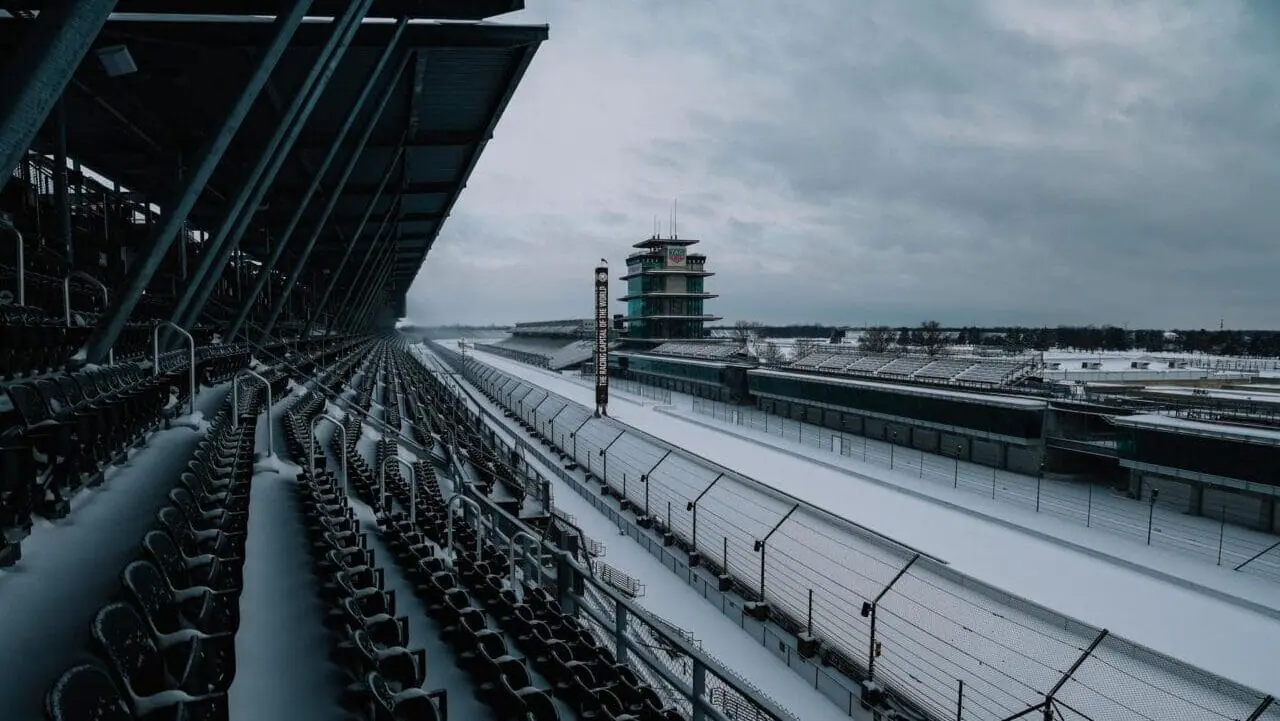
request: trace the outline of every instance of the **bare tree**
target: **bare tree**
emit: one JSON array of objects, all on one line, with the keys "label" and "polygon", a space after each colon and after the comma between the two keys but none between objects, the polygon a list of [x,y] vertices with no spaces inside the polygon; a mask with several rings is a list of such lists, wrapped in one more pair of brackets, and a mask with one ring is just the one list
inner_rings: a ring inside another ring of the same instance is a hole
[{"label": "bare tree", "polygon": [[861,350],[874,353],[884,353],[888,350],[894,339],[894,332],[887,326],[868,327],[859,337],[858,344]]},{"label": "bare tree", "polygon": [[759,330],[763,324],[759,322],[752,321],[740,320],[735,323],[731,330],[731,337],[741,348],[743,352],[747,352],[751,343],[756,340]]},{"label": "bare tree", "polygon": [[940,322],[934,320],[929,320],[921,322],[919,330],[920,338],[919,345],[923,347],[929,356],[936,356],[941,354],[945,350],[946,344],[946,339],[941,330]]},{"label": "bare tree", "polygon": [[794,350],[793,359],[799,359],[811,353],[816,350],[819,344],[816,340],[809,338],[796,338],[793,346]]},{"label": "bare tree", "polygon": [[758,356],[762,364],[770,366],[781,365],[785,360],[781,349],[776,342],[769,340],[758,345]]}]

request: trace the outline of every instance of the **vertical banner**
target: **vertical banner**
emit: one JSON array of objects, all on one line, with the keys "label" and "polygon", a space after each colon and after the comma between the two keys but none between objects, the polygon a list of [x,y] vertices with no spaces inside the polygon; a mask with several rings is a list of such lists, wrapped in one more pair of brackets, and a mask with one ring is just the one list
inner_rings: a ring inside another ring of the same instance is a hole
[{"label": "vertical banner", "polygon": [[601,265],[595,269],[595,328],[594,351],[596,394],[596,415],[607,415],[608,391],[608,337],[610,317],[609,312],[608,285],[609,276],[606,262],[602,258]]}]

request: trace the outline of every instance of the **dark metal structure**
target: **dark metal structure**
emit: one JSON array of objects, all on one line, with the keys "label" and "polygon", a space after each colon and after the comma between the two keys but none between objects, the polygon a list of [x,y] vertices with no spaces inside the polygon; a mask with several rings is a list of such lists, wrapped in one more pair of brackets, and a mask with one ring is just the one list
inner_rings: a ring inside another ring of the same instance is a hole
[{"label": "dark metal structure", "polygon": [[[522,0],[318,0],[202,2],[0,0],[0,57],[5,69],[0,81],[0,192],[11,178],[28,178],[23,159],[47,159],[63,214],[84,210],[83,178],[97,178],[115,197],[112,206],[130,205],[146,219],[137,234],[72,233],[72,221],[42,225],[36,242],[59,247],[67,270],[84,270],[110,287],[107,303],[77,360],[102,362],[130,322],[165,320],[260,344],[307,334],[386,326],[404,313],[405,296],[540,44],[548,35],[547,27],[475,22],[523,9]],[[8,212],[21,216],[27,186],[9,191]],[[65,156],[74,163],[69,184],[57,161]]]}]

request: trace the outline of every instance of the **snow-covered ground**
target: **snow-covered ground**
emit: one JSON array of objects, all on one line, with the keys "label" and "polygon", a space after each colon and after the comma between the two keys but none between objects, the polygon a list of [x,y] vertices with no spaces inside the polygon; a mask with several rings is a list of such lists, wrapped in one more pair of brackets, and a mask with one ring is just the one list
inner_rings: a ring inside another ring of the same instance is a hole
[{"label": "snow-covered ground", "polygon": [[[1263,554],[1280,538],[1239,524],[1253,522],[1240,511],[1207,505],[1204,516],[1187,515],[1184,499],[1167,496],[1154,507],[1105,486],[1080,481],[1044,479],[909,448],[732,405],[715,403],[677,392],[664,391],[661,412],[853,472],[890,487],[926,496],[989,518],[1085,546],[1095,552],[1116,556],[1117,547],[1111,540],[1097,541],[1098,533],[1116,535],[1135,544],[1119,557],[1159,573],[1173,572],[1185,580],[1246,600],[1259,599],[1268,604],[1277,587],[1238,582],[1239,574],[1229,570],[1253,558],[1242,573],[1280,582],[1280,548]],[[648,403],[648,399],[631,392],[631,385],[613,383],[610,390],[613,397]],[[591,378],[566,373],[560,377],[591,388]],[[1186,424],[1191,422],[1155,416],[1164,421]],[[1149,523],[1152,532],[1150,543],[1146,542]],[[1220,567],[1209,571],[1204,564]]]},{"label": "snow-covered ground", "polygon": [[337,721],[345,717],[334,692],[342,683],[336,667],[328,661],[330,634],[323,624],[325,610],[317,593],[301,509],[294,496],[299,467],[283,460],[286,448],[282,421],[286,407],[297,400],[289,394],[259,418],[256,428],[257,451],[267,452],[267,427],[272,424],[272,446],[270,459],[257,463],[252,481],[243,575],[244,586],[240,600],[241,624],[235,639],[237,671],[228,695],[230,717],[238,721],[271,721],[288,717]]},{"label": "snow-covered ground", "polygon": [[[953,568],[1012,593],[1100,627],[1206,670],[1273,693],[1280,690],[1280,669],[1269,649],[1280,648],[1280,620],[1167,581],[1160,580],[1097,557],[913,496],[902,494],[847,471],[818,464],[761,443],[733,436],[662,413],[640,403],[626,402],[611,407],[613,419],[698,453],[719,464],[948,561]],[[591,390],[558,375],[486,355],[483,362],[588,406],[593,403]],[[1239,577],[1235,593],[1280,607],[1280,596],[1262,580]],[[1103,538],[1098,542],[1116,556],[1139,556],[1129,541]],[[1165,565],[1166,573],[1181,575],[1187,568],[1153,554],[1143,562]]]}]

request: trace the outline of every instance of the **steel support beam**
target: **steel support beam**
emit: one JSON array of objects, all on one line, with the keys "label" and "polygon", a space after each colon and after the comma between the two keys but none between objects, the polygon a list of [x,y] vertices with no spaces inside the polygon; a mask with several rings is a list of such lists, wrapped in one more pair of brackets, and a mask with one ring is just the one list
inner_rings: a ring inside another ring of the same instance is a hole
[{"label": "steel support beam", "polygon": [[339,327],[338,320],[346,315],[349,308],[348,302],[352,299],[352,292],[359,287],[362,280],[367,282],[366,273],[370,260],[381,257],[382,243],[385,233],[389,235],[387,242],[391,242],[389,236],[397,231],[390,224],[398,207],[399,197],[386,214],[382,220],[372,242],[365,246],[361,262],[346,287],[346,291],[338,305],[340,309],[335,314],[325,335]]},{"label": "steel support beam", "polygon": [[399,61],[398,69],[392,71],[389,78],[384,79],[393,57],[399,53],[400,42],[409,20],[405,17],[398,22],[396,31],[372,71],[357,101],[356,112],[361,110],[374,86],[385,81],[385,87],[354,146],[334,186],[329,189],[327,201],[302,249],[285,278],[285,284],[269,311],[258,340],[258,344],[266,344],[277,320],[286,305],[294,287],[305,270],[311,254],[320,236],[323,232],[352,175],[364,154],[365,148],[391,99],[399,88],[399,82],[413,54]]},{"label": "steel support beam", "polygon": [[325,289],[319,300],[313,307],[310,318],[303,330],[302,337],[308,339],[316,321],[321,315],[326,307],[329,299],[356,245],[362,236],[374,208],[380,201],[388,183],[397,165],[404,155],[405,148],[402,143],[384,171],[382,180],[376,192],[373,196],[350,242],[346,244],[342,257],[333,269]]},{"label": "steel support beam", "polygon": [[74,244],[69,191],[66,115],[66,102],[65,96],[57,101],[53,114],[54,178],[58,233],[64,245],[67,264],[69,268],[74,266]]},{"label": "steel support beam", "polygon": [[382,270],[376,277],[375,282],[371,284],[365,299],[351,319],[352,327],[360,327],[368,324],[370,314],[372,309],[381,295],[384,287],[394,267],[393,255],[387,259]]},{"label": "steel support beam", "polygon": [[359,309],[366,305],[372,295],[376,293],[379,280],[384,274],[386,269],[391,263],[397,243],[394,234],[389,234],[385,246],[374,264],[369,267],[369,271],[358,285],[360,292],[355,302],[345,308],[345,316],[339,319],[338,327],[342,327],[348,325],[359,316]]},{"label": "steel support beam", "polygon": [[[345,307],[336,321],[335,327],[346,329],[353,325],[353,321],[358,317],[360,308],[364,306],[371,295],[376,292],[376,283],[386,266],[387,254],[384,249],[374,264],[371,265],[366,276],[362,279],[359,292],[351,305]],[[394,239],[388,238],[388,244],[394,243]]]},{"label": "steel support beam", "polygon": [[367,306],[373,296],[377,294],[389,270],[394,267],[395,255],[399,246],[399,238],[397,234],[388,236],[388,242],[383,255],[376,264],[370,266],[369,274],[363,285],[362,293],[351,306],[352,316],[358,316],[363,308]]},{"label": "steel support beam", "polygon": [[312,4],[312,0],[293,0],[289,12],[275,18],[272,39],[262,51],[247,83],[219,126],[195,155],[197,161],[166,203],[161,204],[162,216],[152,229],[135,266],[131,269],[122,292],[115,294],[115,300],[87,345],[79,354],[90,362],[101,362],[115,342],[159,267],[198,198],[294,35]]},{"label": "steel support beam", "polygon": [[228,213],[212,237],[194,277],[181,298],[171,320],[180,327],[190,328],[198,321],[208,300],[255,213],[301,134],[302,130],[343,59],[372,0],[362,0],[352,4],[334,24],[332,32],[266,146],[255,167],[247,178]]},{"label": "steel support beam", "polygon": [[53,109],[63,96],[67,85],[116,5],[116,0],[51,0],[44,3],[36,20],[28,24],[24,42],[12,50],[13,54],[3,62],[0,74],[0,191],[5,187],[15,168],[31,145]]},{"label": "steel support beam", "polygon": [[357,118],[361,114],[371,94],[372,86],[367,84],[362,90],[353,107],[347,114],[324,159],[316,170],[304,195],[299,201],[294,213],[271,254],[264,262],[258,280],[241,301],[241,307],[232,321],[224,338],[225,342],[233,342],[243,327],[258,296],[266,286],[272,272],[289,244],[302,218],[341,149]]}]

